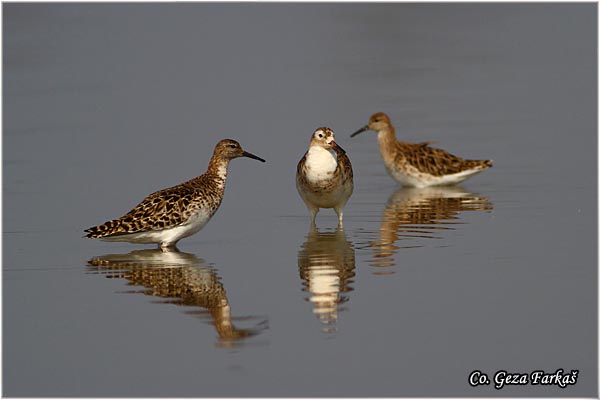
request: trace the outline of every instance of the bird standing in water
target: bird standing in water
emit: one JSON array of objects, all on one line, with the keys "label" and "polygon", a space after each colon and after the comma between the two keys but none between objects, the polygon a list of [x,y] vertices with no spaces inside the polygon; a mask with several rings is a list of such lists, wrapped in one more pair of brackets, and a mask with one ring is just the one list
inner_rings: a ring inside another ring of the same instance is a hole
[{"label": "bird standing in water", "polygon": [[194,234],[201,230],[217,211],[223,198],[227,176],[228,165],[231,160],[240,157],[248,157],[265,163],[265,160],[243,150],[241,146],[236,140],[224,139],[217,143],[207,170],[204,174],[176,186],[158,191],[151,194],[129,212],[122,217],[85,230],[87,238],[97,238],[107,241],[120,241],[145,244],[157,243],[163,251],[175,246],[178,241]]},{"label": "bird standing in water", "polygon": [[334,133],[330,128],[321,127],[314,132],[311,138],[309,149],[297,165],[296,186],[301,198],[305,203],[311,214],[311,224],[315,225],[316,216],[320,208],[333,208],[338,216],[338,225],[343,227],[343,209],[353,191],[353,173],[351,163],[344,150],[334,141]]},{"label": "bird standing in water", "polygon": [[377,132],[380,152],[382,156],[386,170],[394,180],[404,186],[421,187],[457,184],[474,175],[492,166],[492,160],[466,160],[440,149],[429,147],[430,142],[424,142],[415,144],[397,141],[395,131],[388,116],[384,113],[378,112],[370,117],[368,124],[353,133],[352,137],[369,130]]}]

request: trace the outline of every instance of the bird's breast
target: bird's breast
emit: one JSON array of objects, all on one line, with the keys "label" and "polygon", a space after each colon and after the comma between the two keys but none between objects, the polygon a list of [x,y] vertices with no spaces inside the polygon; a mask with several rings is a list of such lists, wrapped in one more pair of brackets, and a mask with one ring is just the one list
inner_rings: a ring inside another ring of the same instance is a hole
[{"label": "bird's breast", "polygon": [[310,149],[307,156],[304,168],[304,172],[307,180],[314,183],[332,179],[336,171],[338,164],[336,154],[321,148],[316,149]]}]

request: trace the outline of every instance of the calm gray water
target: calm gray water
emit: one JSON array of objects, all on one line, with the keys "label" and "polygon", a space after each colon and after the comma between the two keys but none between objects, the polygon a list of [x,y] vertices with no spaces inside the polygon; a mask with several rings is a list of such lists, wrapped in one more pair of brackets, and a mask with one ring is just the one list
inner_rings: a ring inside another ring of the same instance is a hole
[{"label": "calm gray water", "polygon": [[[3,4],[3,69],[3,396],[15,396],[590,396],[597,396],[597,55],[596,4],[401,4],[355,4]],[[232,161],[225,198],[217,215],[200,233],[179,243],[180,253],[161,254],[150,247],[81,239],[83,229],[122,215],[148,194],[203,173],[216,141],[226,137],[237,139],[247,150],[267,159],[266,165],[245,158]],[[387,111],[404,141],[436,140],[437,145],[466,158],[493,158],[496,166],[457,187],[426,190],[400,189],[384,172],[374,133],[348,138],[375,111]],[[345,230],[337,231],[333,211],[321,211],[314,232],[294,184],[295,168],[315,127],[331,126],[355,166],[355,192],[345,210]],[[564,389],[555,385],[469,386],[471,371],[527,373],[537,370],[551,372],[579,370],[577,383]]]}]

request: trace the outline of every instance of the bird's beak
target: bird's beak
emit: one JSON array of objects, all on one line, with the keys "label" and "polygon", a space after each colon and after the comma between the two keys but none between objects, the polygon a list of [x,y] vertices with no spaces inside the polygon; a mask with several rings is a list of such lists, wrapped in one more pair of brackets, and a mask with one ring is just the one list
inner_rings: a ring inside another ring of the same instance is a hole
[{"label": "bird's beak", "polygon": [[352,133],[350,137],[353,137],[361,133],[370,129],[368,125],[366,125],[364,126],[358,130],[356,132]]},{"label": "bird's beak", "polygon": [[245,151],[243,153],[244,158],[245,157],[251,158],[262,162],[265,162],[265,160],[255,155]]},{"label": "bird's beak", "polygon": [[344,154],[346,153],[345,150],[334,141],[331,141],[330,144],[333,148],[338,150],[342,152]]}]

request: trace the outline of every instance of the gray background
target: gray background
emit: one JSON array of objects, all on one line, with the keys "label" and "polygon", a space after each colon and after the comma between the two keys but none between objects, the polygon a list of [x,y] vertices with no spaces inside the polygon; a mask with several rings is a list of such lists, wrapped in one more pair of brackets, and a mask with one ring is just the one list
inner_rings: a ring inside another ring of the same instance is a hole
[{"label": "gray background", "polygon": [[[99,4],[4,4],[3,147],[3,396],[597,396],[597,374],[596,165],[597,61],[596,4]],[[180,243],[192,269],[212,268],[226,291],[235,325],[257,329],[258,335],[235,343],[223,343],[203,308],[170,304],[116,274],[112,280],[87,265],[89,259],[111,253],[126,259],[140,246],[81,240],[82,229],[124,214],[147,194],[203,173],[215,143],[225,137],[237,139],[247,150],[267,159],[266,165],[246,159],[232,161],[226,196],[217,215],[202,232]],[[437,140],[437,145],[466,158],[493,158],[496,166],[452,191],[414,193],[402,190],[385,174],[373,133],[348,138],[375,111],[388,112],[400,138],[409,141]],[[316,126],[332,126],[355,166],[355,192],[345,211],[345,234],[334,235],[335,215],[327,209],[318,218],[321,236],[311,242],[308,214],[294,187],[295,168]],[[496,391],[492,385],[471,388],[466,381],[471,370],[525,372],[579,369],[578,384],[569,387],[513,386]],[[311,293],[326,284],[338,302],[329,321],[320,322]],[[303,271],[304,261],[322,258],[334,267],[311,283]],[[429,221],[413,218],[419,212],[431,213]]]}]

